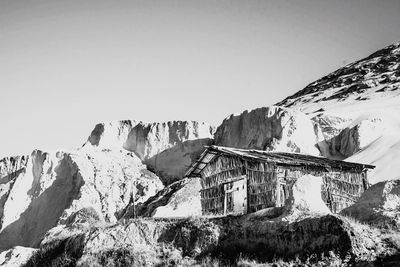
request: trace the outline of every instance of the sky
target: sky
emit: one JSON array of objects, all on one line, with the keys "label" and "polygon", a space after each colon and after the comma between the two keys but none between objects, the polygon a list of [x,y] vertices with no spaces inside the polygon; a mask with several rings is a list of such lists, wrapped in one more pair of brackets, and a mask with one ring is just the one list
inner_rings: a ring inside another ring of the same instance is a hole
[{"label": "sky", "polygon": [[400,40],[400,0],[355,0],[231,1],[141,1],[71,0],[67,1],[49,0],[0,0],[0,157],[29,153],[34,149],[51,150],[80,147],[85,141],[96,123],[113,120],[134,119],[146,121],[197,120],[217,125],[230,114],[273,104],[294,93],[324,75],[390,44]]}]

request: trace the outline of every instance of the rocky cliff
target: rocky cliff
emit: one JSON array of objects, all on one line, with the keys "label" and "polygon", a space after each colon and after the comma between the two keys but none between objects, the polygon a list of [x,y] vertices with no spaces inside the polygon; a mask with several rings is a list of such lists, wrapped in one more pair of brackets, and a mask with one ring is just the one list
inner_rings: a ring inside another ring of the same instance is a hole
[{"label": "rocky cliff", "polygon": [[115,221],[122,216],[125,208],[132,201],[141,202],[158,192],[163,186],[159,178],[148,170],[132,152],[91,149],[72,151],[43,152],[36,150],[28,157],[18,157],[14,159],[6,159],[2,161],[1,170],[1,196],[0,209],[1,213],[0,244],[0,251],[15,246],[21,246],[34,247],[38,245],[46,232],[58,224],[63,224],[77,212],[82,209],[89,208],[93,209],[101,220],[107,222]]},{"label": "rocky cliff", "polygon": [[316,155],[320,155],[316,145],[319,141],[318,133],[318,129],[314,127],[312,121],[301,112],[290,110],[291,109],[275,106],[271,106],[244,112],[238,115],[232,115],[225,119],[217,129],[215,136],[215,145],[239,148],[251,148],[272,151],[295,152]]},{"label": "rocky cliff", "polygon": [[199,155],[203,151],[204,146],[212,143],[214,128],[207,124],[194,121],[178,121],[159,123],[147,123],[131,120],[98,124],[91,133],[85,146],[91,145],[102,148],[110,148],[125,149],[134,153],[153,171],[160,176],[165,184],[169,184],[183,177],[184,172]]}]

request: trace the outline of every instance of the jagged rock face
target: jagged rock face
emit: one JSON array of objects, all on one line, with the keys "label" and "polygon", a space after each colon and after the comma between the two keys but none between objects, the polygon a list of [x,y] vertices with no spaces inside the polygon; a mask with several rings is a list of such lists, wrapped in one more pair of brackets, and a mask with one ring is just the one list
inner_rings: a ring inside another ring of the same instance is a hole
[{"label": "jagged rock face", "polygon": [[2,187],[0,193],[5,197],[1,204],[2,215],[1,219],[2,225],[0,233],[0,251],[17,245],[32,247],[36,247],[47,231],[56,225],[64,223],[79,210],[90,207],[95,210],[103,221],[116,221],[123,213],[125,208],[134,198],[137,202],[145,200],[159,191],[164,186],[157,176],[148,171],[138,158],[130,152],[92,149],[79,150],[79,151],[47,153],[34,150],[22,172],[18,170],[19,175],[9,174],[15,178],[7,182],[8,186]]},{"label": "jagged rock face", "polygon": [[3,222],[4,205],[8,198],[9,193],[16,179],[20,175],[24,175],[29,158],[29,156],[19,156],[15,157],[7,157],[0,160],[0,229],[1,229]]},{"label": "jagged rock face", "polygon": [[366,190],[357,202],[353,205],[341,211],[341,214],[353,217],[362,222],[377,225],[377,226],[400,229],[400,216],[399,212],[400,208],[400,180],[392,180],[377,183]]},{"label": "jagged rock face", "polygon": [[300,112],[294,111],[283,107],[271,106],[243,112],[239,115],[232,115],[223,121],[223,122],[217,129],[215,136],[215,145],[239,148],[251,148],[272,151],[295,152],[317,155],[320,153],[316,147],[319,138],[313,124],[305,115]]},{"label": "jagged rock face", "polygon": [[120,121],[103,124],[98,124],[92,132],[88,139],[90,144],[104,148],[123,148],[134,153],[143,161],[152,157],[158,154],[166,149],[171,148],[186,141],[204,138],[211,138],[213,133],[213,128],[206,124],[193,121],[177,121],[161,123],[148,123],[132,121]]},{"label": "jagged rock face", "polygon": [[204,149],[204,146],[212,143],[214,128],[205,123],[190,121],[177,121],[161,123],[146,123],[134,121],[119,121],[102,124],[98,124],[89,136],[87,146],[89,144],[103,148],[123,148],[134,153],[157,174],[161,177],[166,185],[178,179],[182,178],[185,171]]},{"label": "jagged rock face", "polygon": [[[158,192],[155,196],[151,197],[145,202],[137,207],[137,216],[154,217],[166,218],[171,217],[181,217],[202,216],[200,189],[201,190],[200,178],[186,178],[173,183]],[[125,218],[134,218],[132,208]]]}]

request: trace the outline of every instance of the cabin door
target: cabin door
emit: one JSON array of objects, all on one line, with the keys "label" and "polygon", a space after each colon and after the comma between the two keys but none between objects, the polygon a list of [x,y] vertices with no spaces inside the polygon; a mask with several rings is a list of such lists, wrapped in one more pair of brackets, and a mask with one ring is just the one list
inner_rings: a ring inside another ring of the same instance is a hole
[{"label": "cabin door", "polygon": [[247,211],[247,183],[243,176],[243,179],[237,180],[226,184],[225,187],[226,187],[225,192],[225,204],[226,202],[225,209],[225,214],[245,214]]}]

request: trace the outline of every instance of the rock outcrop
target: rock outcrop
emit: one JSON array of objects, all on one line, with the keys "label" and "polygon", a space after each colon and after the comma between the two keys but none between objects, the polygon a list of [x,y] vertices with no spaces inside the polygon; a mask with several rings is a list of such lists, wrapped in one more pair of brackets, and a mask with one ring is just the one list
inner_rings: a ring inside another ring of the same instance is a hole
[{"label": "rock outcrop", "polygon": [[[135,153],[150,169],[160,176],[165,184],[169,184],[181,178],[188,167],[199,154],[204,150],[204,146],[212,143],[214,128],[207,124],[193,121],[177,121],[161,123],[148,123],[128,120],[126,121],[120,121],[98,124],[92,132],[85,146],[91,145],[103,148],[120,149],[122,148]],[[175,163],[172,166],[171,162]]]},{"label": "rock outcrop", "polygon": [[341,211],[342,214],[352,217],[362,222],[386,228],[391,228],[400,229],[400,180],[389,180],[391,181],[380,182],[367,189],[355,204]]},{"label": "rock outcrop", "polygon": [[230,115],[217,129],[215,136],[215,145],[239,148],[251,148],[272,151],[293,152],[304,153],[314,155],[319,155],[319,151],[316,146],[319,141],[318,131],[310,120],[302,113],[285,108],[276,106],[255,109],[250,111],[245,111],[239,115]]},{"label": "rock outcrop", "polygon": [[36,247],[47,231],[58,224],[63,224],[77,212],[82,209],[91,208],[96,212],[101,220],[107,222],[116,221],[122,214],[129,203],[133,201],[140,202],[157,193],[163,186],[159,178],[148,170],[132,152],[92,149],[87,148],[79,151],[61,151],[50,153],[35,150],[26,162],[21,160],[21,164],[16,164],[13,160],[3,161],[2,171],[4,177],[0,178],[3,182],[0,192],[2,196],[0,209],[1,211],[0,250],[8,249],[14,246]]}]

